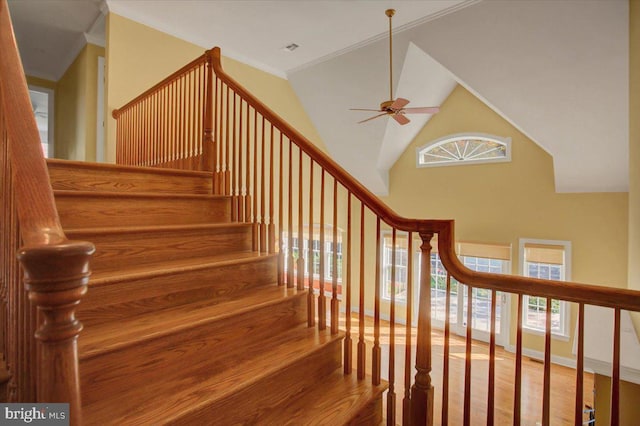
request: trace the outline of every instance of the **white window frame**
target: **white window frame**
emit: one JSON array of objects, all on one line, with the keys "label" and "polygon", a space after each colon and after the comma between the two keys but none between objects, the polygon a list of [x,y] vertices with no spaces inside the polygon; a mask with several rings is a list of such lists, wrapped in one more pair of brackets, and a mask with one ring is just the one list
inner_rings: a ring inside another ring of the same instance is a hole
[{"label": "white window frame", "polygon": [[[331,225],[327,225],[325,228],[324,244],[325,242],[324,259],[324,276],[325,282],[330,282],[333,280],[332,271],[333,253],[331,249],[333,241],[333,231]],[[301,253],[304,260],[304,276],[307,277],[311,276],[314,279],[319,279],[321,274],[314,272],[310,275],[309,266],[309,249],[308,245],[309,239],[309,231],[306,225],[303,233],[303,248],[295,247]],[[338,268],[338,272],[337,282],[342,284],[343,267],[342,263],[344,256],[342,242],[342,230],[338,227],[337,238],[337,242],[340,246]],[[285,255],[285,268],[286,270],[288,259],[288,234],[285,230],[282,234],[282,249]],[[313,228],[313,237],[312,242],[317,242],[319,247],[320,241],[319,230],[318,224],[314,224]],[[294,232],[292,236],[292,244],[295,239],[299,245],[298,233]],[[321,252],[320,247],[317,251],[312,247],[310,252]],[[317,265],[314,262],[314,267]]]},{"label": "white window frame", "polygon": [[[427,167],[453,166],[479,164],[511,162],[511,138],[479,133],[460,133],[443,137],[430,142],[416,149],[416,167],[420,168]],[[443,161],[426,163],[422,161],[423,154],[435,148],[451,142],[468,139],[479,140],[489,142],[497,143],[505,147],[505,156],[503,157],[480,159],[466,158],[458,161],[451,159],[443,159]]]},{"label": "white window frame", "polygon": [[[382,263],[381,277],[382,281],[381,290],[380,288],[382,300],[391,301],[390,292],[387,291],[393,280],[387,280],[387,276],[391,277],[391,272],[392,266],[391,262],[392,250],[392,233],[388,231],[383,231],[381,241],[382,245],[381,249]],[[409,260],[408,246],[403,247],[397,244],[399,240],[407,240],[407,234],[396,235],[396,242],[397,246],[396,251],[396,262],[398,262],[398,251],[405,251],[405,265],[399,266],[405,268],[405,297],[398,297],[396,294],[395,302],[401,304],[407,304],[406,293],[410,284],[408,281],[408,258]],[[390,245],[386,245],[388,241]],[[395,274],[398,274],[397,269]]]},{"label": "white window frame", "polygon": [[[525,246],[528,244],[534,244],[556,246],[563,248],[564,252],[564,267],[561,273],[560,281],[571,281],[571,241],[522,238],[519,241],[519,274],[523,276],[528,276],[525,266],[526,261],[525,256]],[[560,301],[560,322],[563,328],[559,331],[552,330],[552,337],[559,340],[568,341],[570,337],[570,304],[565,301]],[[546,330],[531,326],[527,320],[527,312],[529,301],[529,296],[524,294],[523,301],[523,314],[522,323],[523,331],[533,334],[544,335]]]}]

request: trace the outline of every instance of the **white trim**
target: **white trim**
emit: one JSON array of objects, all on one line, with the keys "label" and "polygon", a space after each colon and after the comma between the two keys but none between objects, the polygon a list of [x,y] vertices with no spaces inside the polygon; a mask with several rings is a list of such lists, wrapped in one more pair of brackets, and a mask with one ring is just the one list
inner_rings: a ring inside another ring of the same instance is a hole
[{"label": "white trim", "polygon": [[96,129],[96,162],[105,162],[104,156],[105,152],[104,143],[105,128],[104,99],[105,69],[105,59],[102,55],[97,58],[98,62],[97,79],[97,106]]},{"label": "white trim", "polygon": [[[552,363],[571,368],[576,369],[576,363],[575,359],[560,356],[551,354],[551,359]],[[544,361],[544,352],[522,347],[522,355],[540,361]],[[509,344],[504,346],[505,350],[511,353],[516,353],[515,345]]]},{"label": "white trim", "polygon": [[[511,150],[511,138],[481,133],[469,132],[471,133],[460,133],[448,135],[429,142],[421,146],[416,148],[416,168],[432,167],[457,166],[480,164],[510,162],[512,157]],[[426,150],[451,142],[465,139],[480,140],[490,142],[498,143],[505,146],[505,156],[503,157],[476,160],[472,159],[465,159],[461,161],[446,161],[430,163],[425,163],[421,162],[422,153]]]},{"label": "white trim", "polygon": [[[589,370],[597,374],[608,377],[611,377],[612,371],[611,363],[596,359],[584,357],[584,362],[585,370]],[[639,370],[621,365],[620,368],[620,376],[621,380],[638,384],[640,384],[640,372]]]}]

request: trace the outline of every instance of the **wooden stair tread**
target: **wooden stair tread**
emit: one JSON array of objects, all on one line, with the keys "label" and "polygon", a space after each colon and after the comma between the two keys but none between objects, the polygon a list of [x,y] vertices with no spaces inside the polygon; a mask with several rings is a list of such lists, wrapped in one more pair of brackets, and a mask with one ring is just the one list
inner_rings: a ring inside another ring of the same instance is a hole
[{"label": "wooden stair tread", "polygon": [[212,402],[233,395],[242,389],[279,371],[282,367],[305,358],[310,353],[321,351],[328,345],[342,338],[342,334],[331,335],[329,330],[322,331],[302,325],[285,333],[280,333],[267,341],[256,342],[247,346],[247,350],[239,353],[237,361],[232,367],[212,374],[207,374],[211,369],[203,371],[201,375],[191,373],[179,380],[163,381],[148,383],[137,388],[124,389],[112,399],[99,401],[83,408],[85,415],[84,420],[86,424],[125,424],[134,425],[159,424],[158,419],[162,419],[162,423],[170,423],[179,419],[181,413],[198,409]]},{"label": "wooden stair tread", "polygon": [[88,197],[99,198],[138,198],[161,199],[226,199],[231,197],[226,195],[202,194],[161,193],[153,192],[125,192],[103,191],[64,190],[54,190],[54,196],[59,197],[71,197],[84,198]]},{"label": "wooden stair tread", "polygon": [[362,410],[370,403],[381,395],[388,387],[385,381],[376,386],[372,385],[370,375],[359,381],[355,370],[349,375],[344,375],[342,367],[332,373],[313,388],[293,398],[283,407],[278,407],[260,417],[259,425],[289,425],[293,426],[312,425],[325,425],[330,426],[347,424]]},{"label": "wooden stair tread", "polygon": [[74,237],[80,235],[98,234],[151,233],[167,231],[193,230],[216,229],[227,229],[236,227],[247,227],[253,224],[246,222],[235,222],[233,223],[206,223],[190,224],[168,225],[134,226],[111,226],[99,227],[65,228],[65,235]]},{"label": "wooden stair tread", "polygon": [[47,164],[53,166],[70,166],[74,168],[85,169],[105,170],[116,173],[120,171],[135,173],[147,173],[172,176],[198,176],[207,178],[211,178],[212,172],[165,168],[138,166],[117,165],[110,163],[102,163],[78,161],[71,160],[53,159],[46,159]]},{"label": "wooden stair tread", "polygon": [[199,257],[188,259],[180,259],[167,261],[160,265],[136,265],[122,268],[117,271],[103,271],[92,273],[89,284],[90,288],[93,287],[127,280],[164,275],[176,272],[183,272],[209,268],[216,266],[234,265],[244,263],[259,261],[266,258],[277,256],[276,254],[262,254],[251,251],[246,252],[237,252],[205,257]]},{"label": "wooden stair tread", "polygon": [[233,299],[214,304],[208,300],[179,306],[159,311],[126,318],[115,324],[110,323],[98,324],[83,331],[78,343],[79,358],[82,360],[126,347],[147,339],[159,338],[165,335],[187,330],[198,325],[226,318],[265,306],[277,303],[287,297],[303,297],[307,292],[300,292],[280,286],[274,285],[268,287],[252,289],[245,294],[237,294]]}]

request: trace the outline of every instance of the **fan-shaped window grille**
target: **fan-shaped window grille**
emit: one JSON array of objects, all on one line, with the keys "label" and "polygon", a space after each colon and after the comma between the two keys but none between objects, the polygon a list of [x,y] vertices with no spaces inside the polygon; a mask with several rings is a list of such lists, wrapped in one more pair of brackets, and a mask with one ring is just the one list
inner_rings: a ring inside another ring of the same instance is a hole
[{"label": "fan-shaped window grille", "polygon": [[455,165],[485,163],[496,162],[506,162],[511,161],[511,139],[489,135],[479,134],[458,134],[448,136],[429,143],[417,149],[417,166],[422,167]]}]

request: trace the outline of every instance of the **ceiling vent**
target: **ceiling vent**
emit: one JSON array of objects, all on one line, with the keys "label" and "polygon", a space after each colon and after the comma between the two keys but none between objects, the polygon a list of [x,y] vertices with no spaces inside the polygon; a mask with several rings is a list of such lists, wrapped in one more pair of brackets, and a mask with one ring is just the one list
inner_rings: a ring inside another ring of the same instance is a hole
[{"label": "ceiling vent", "polygon": [[298,48],[299,46],[298,44],[294,43],[290,43],[290,44],[282,48],[282,50],[290,52],[292,52]]}]

